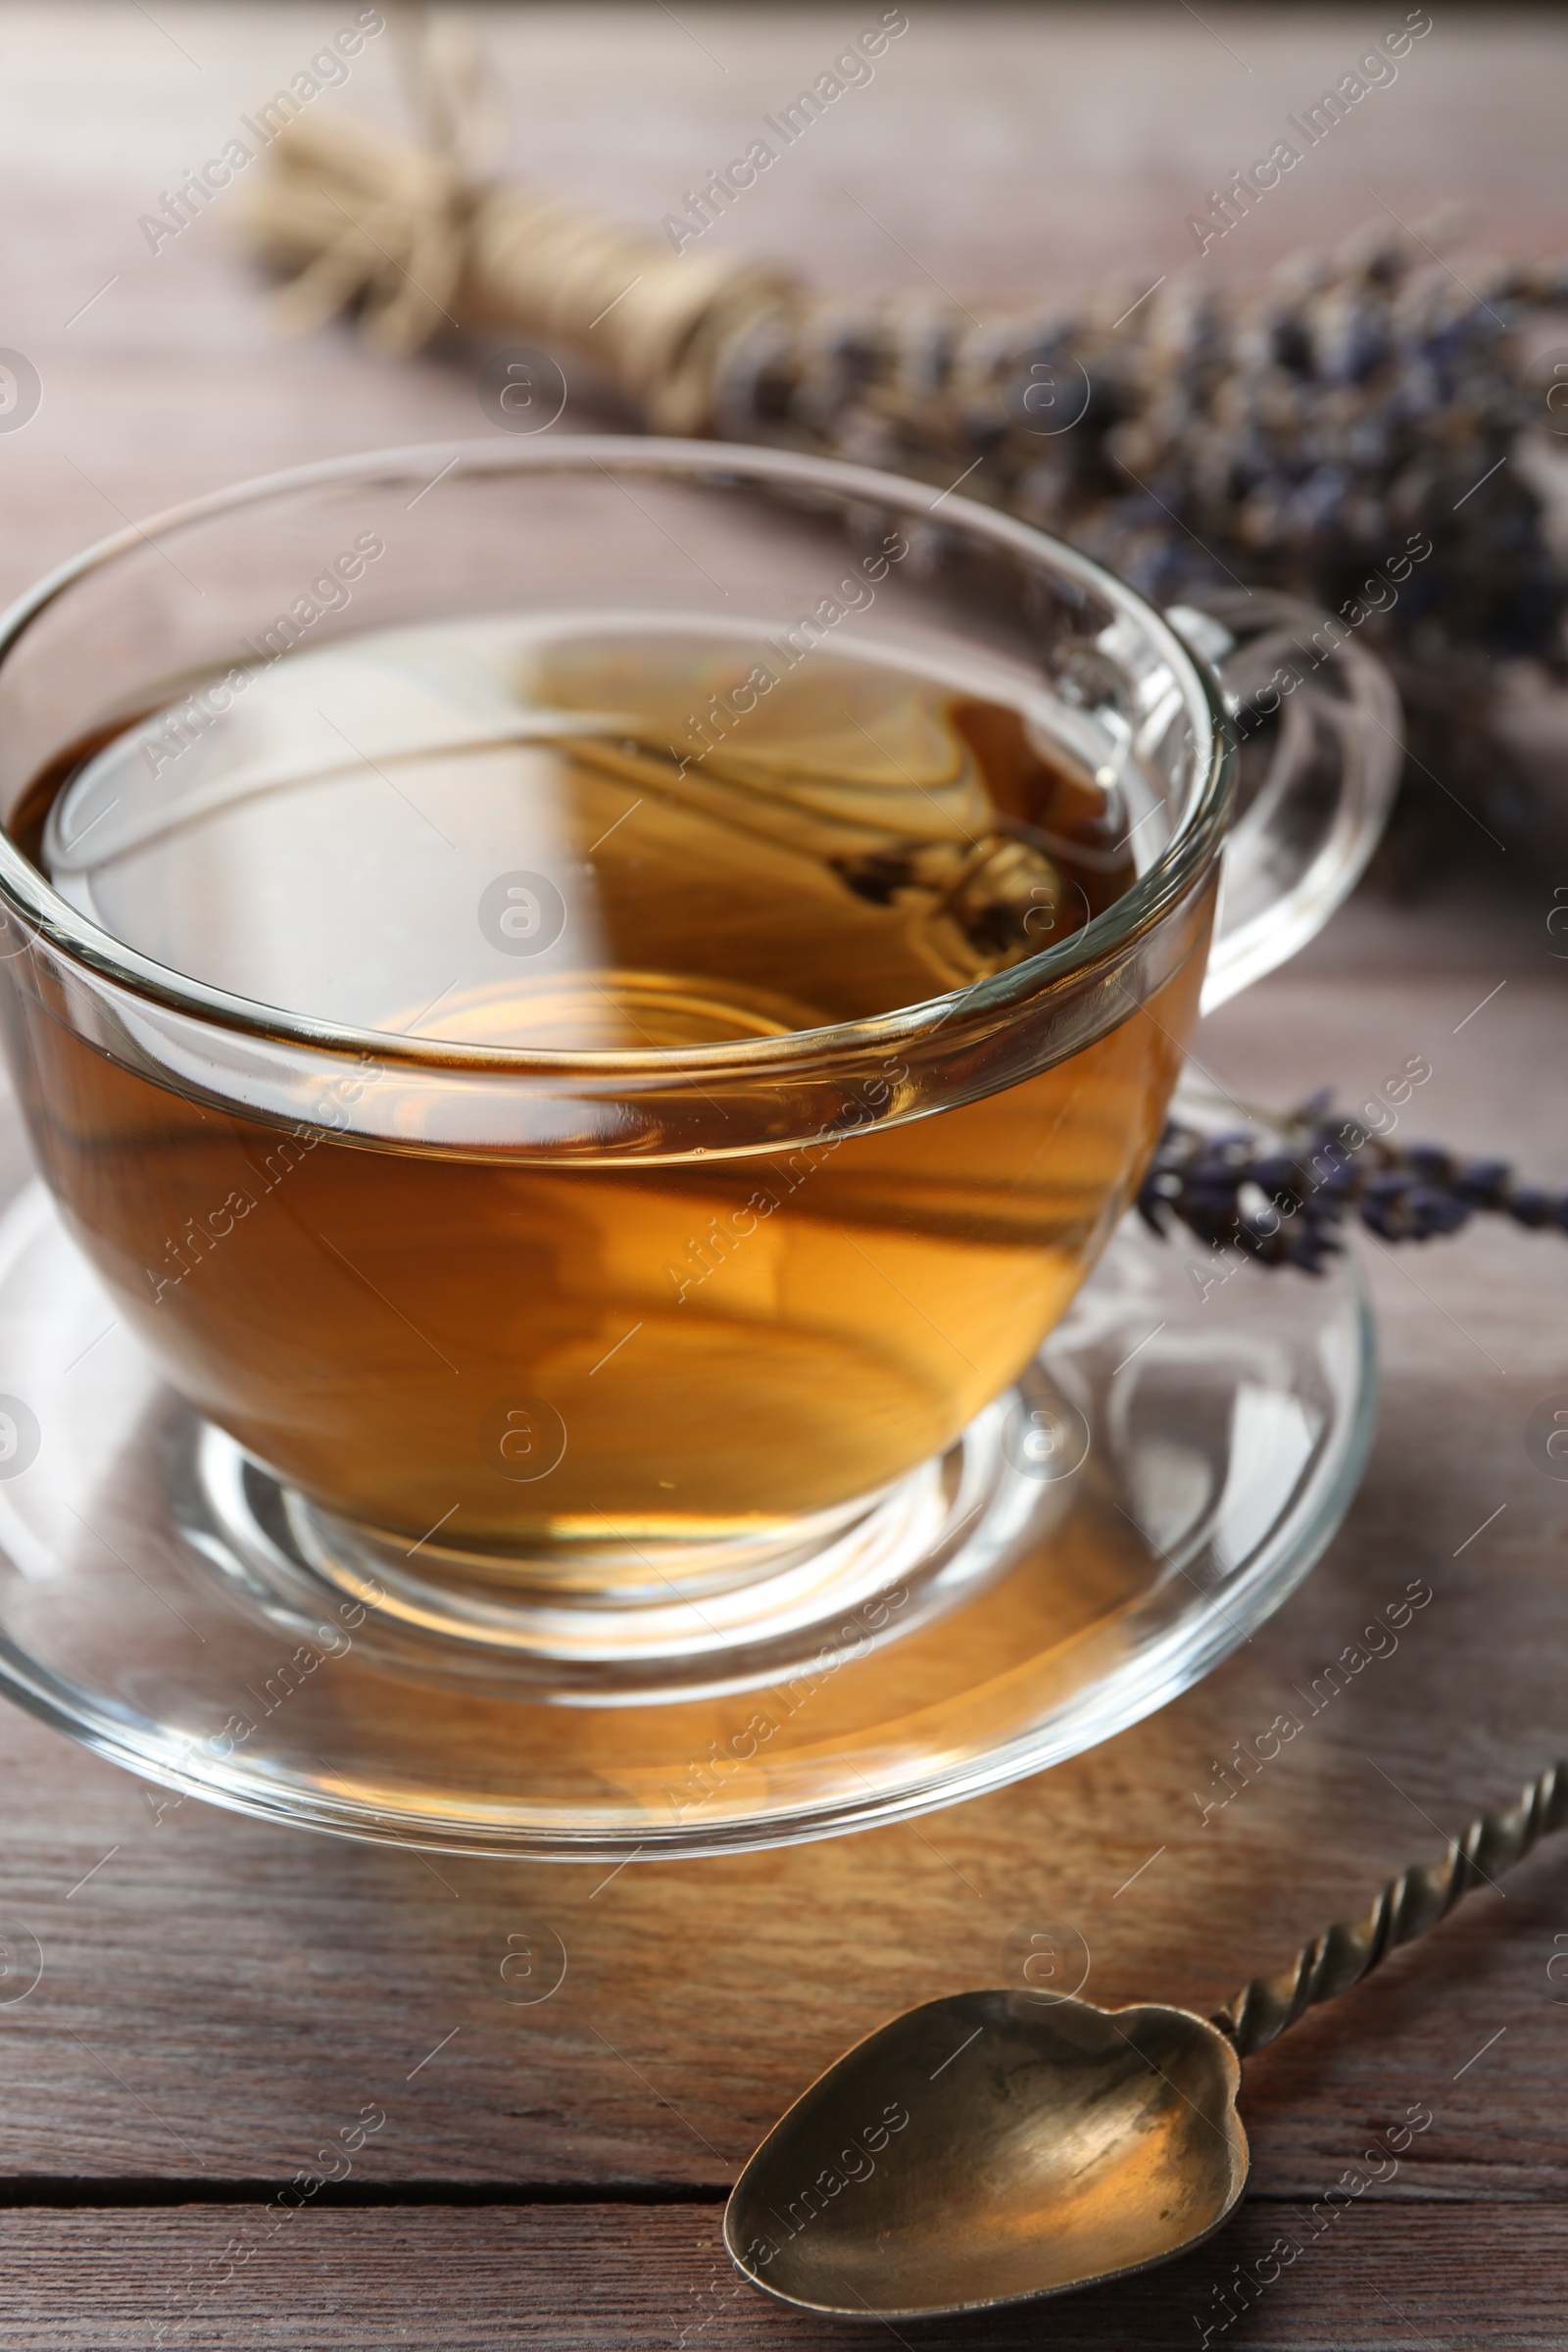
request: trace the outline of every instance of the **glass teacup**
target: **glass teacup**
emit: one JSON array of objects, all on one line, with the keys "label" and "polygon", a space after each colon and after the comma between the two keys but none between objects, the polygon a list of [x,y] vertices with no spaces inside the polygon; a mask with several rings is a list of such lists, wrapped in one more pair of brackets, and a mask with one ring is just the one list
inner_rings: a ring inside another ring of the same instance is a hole
[{"label": "glass teacup", "polygon": [[193,1473],[233,1541],[283,1541],[337,1583],[372,1576],[416,1624],[548,1647],[574,1607],[607,1656],[639,1654],[637,1628],[670,1600],[754,1594],[761,1630],[826,1560],[854,1585],[926,1555],[964,1434],[1025,1371],[1124,1211],[1159,1133],[1198,1012],[1282,958],[1326,918],[1365,862],[1394,779],[1397,715],[1382,673],[1354,645],[1308,654],[1299,610],[1262,592],[1169,615],[1041,532],[949,495],[850,466],[702,444],[565,439],[412,450],[323,466],[198,502],[79,558],[14,611],[0,639],[8,1048],[46,1182],[120,1310],[199,1418]]}]

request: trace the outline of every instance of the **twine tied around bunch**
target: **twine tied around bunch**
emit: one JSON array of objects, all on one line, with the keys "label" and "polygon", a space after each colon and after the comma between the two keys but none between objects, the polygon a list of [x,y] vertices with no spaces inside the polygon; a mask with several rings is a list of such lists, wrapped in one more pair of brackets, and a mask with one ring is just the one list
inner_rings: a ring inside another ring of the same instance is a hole
[{"label": "twine tied around bunch", "polygon": [[527,187],[495,178],[500,127],[493,93],[476,52],[457,27],[436,23],[424,35],[414,60],[424,142],[415,145],[355,118],[300,116],[279,134],[270,154],[270,173],[247,193],[242,228],[258,258],[289,279],[276,298],[278,319],[292,332],[310,331],[344,310],[356,309],[366,341],[389,357],[410,355],[445,326],[522,333],[586,353],[658,430],[692,435],[711,428],[715,381],[733,341],[799,301],[799,282],[782,272],[714,256],[686,258]]}]

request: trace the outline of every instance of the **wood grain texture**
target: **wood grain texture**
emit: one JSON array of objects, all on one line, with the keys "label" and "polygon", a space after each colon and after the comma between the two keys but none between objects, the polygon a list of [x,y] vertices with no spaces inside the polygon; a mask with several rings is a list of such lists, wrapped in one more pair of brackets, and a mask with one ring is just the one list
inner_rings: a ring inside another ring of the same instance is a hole
[{"label": "wood grain texture", "polygon": [[19,2213],[0,2217],[1,2346],[27,2352],[114,2352],[160,2342],[181,2352],[379,2352],[390,2344],[480,2352],[519,2345],[582,2352],[829,2352],[899,2341],[914,2352],[1192,2352],[1211,2327],[1210,2343],[1251,2352],[1553,2352],[1564,2343],[1560,2284],[1568,2250],[1568,2212],[1451,2213],[1370,2204],[1347,2209],[1313,2243],[1308,2223],[1282,2206],[1252,2205],[1223,2237],[1160,2272],[1043,2307],[949,2323],[901,2323],[896,2330],[824,2321],[778,2305],[737,2279],[721,2250],[713,2210],[688,2206],[657,2211],[605,2204],[597,2207],[299,2213],[280,2228],[262,2210],[197,2206],[162,2213]]},{"label": "wood grain texture", "polygon": [[[1568,1490],[1534,1471],[1520,1438],[1531,1405],[1568,1381],[1568,1247],[1551,1237],[1483,1231],[1367,1266],[1381,1314],[1386,1395],[1374,1461],[1342,1538],[1289,1607],[1197,1690],[1106,1746],[1030,1784],[921,1823],[785,1853],[606,1872],[449,1861],[310,1838],[164,1799],[10,1710],[0,1709],[0,1915],[39,1937],[43,1980],[0,2014],[0,2176],[282,2182],[370,2101],[389,2118],[361,2160],[368,2181],[720,2188],[784,2104],[848,2042],[904,2004],[999,1978],[1004,1939],[1026,1918],[1075,1922],[1093,1947],[1092,1994],[1214,2003],[1568,1745]],[[372,363],[341,333],[280,350],[217,211],[154,257],[136,217],[312,52],[346,10],[51,2],[5,11],[0,194],[27,233],[7,246],[5,332],[41,369],[45,407],[24,433],[0,437],[0,593],[120,521],[245,473],[356,448],[481,430],[471,355],[454,347],[403,370]],[[1359,2205],[1222,2339],[1258,2346],[1562,2344],[1568,2013],[1546,1970],[1568,1938],[1567,1841],[1248,2068],[1255,2197],[1215,2248],[1111,2295],[919,2342],[1191,2345],[1217,2284],[1278,2233],[1279,2200],[1314,2200],[1413,2101],[1435,2119],[1378,2203]],[[1083,288],[1107,271],[1174,267],[1188,200],[1254,152],[1265,127],[1345,69],[1369,29],[1354,12],[922,9],[883,68],[715,238],[780,255],[831,283]],[[860,2340],[729,2293],[712,2209],[605,2206],[302,2213],[178,2342],[246,2345],[822,2345]],[[1509,1152],[1541,1180],[1568,1182],[1564,973],[1544,928],[1558,873],[1503,870],[1483,853],[1428,908],[1353,907],[1302,962],[1212,1020],[1199,1045],[1204,1068],[1243,1098],[1286,1102],[1330,1078],[1349,1096],[1420,1051],[1435,1069],[1409,1115],[1436,1136]],[[485,15],[514,111],[514,164],[647,225],[844,38],[840,13],[698,8],[546,8]],[[1480,244],[1568,247],[1557,140],[1565,66],[1560,23],[1497,11],[1451,15],[1274,203],[1210,258],[1232,276],[1376,213],[1368,186],[1408,220],[1445,197],[1468,201]],[[0,2345],[142,2344],[239,2228],[235,2207],[0,2214]],[[1430,1582],[1435,1601],[1234,1803],[1202,1823],[1214,1763],[1262,1731],[1412,1578]],[[526,1920],[555,1926],[571,1955],[565,1985],[538,2010],[505,2010],[483,1990],[479,1945]],[[367,51],[344,102],[390,110],[390,44]],[[566,425],[608,420],[575,384]],[[9,1112],[0,1165],[21,1166]]]}]

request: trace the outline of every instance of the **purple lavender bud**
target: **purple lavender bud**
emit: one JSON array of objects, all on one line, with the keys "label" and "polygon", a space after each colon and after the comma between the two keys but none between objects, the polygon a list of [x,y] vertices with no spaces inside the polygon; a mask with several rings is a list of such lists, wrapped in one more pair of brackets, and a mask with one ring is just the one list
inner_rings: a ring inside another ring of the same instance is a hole
[{"label": "purple lavender bud", "polygon": [[1410,1190],[1403,1202],[1404,1213],[1414,1238],[1425,1240],[1433,1235],[1455,1230],[1466,1221],[1469,1211],[1466,1204],[1433,1187],[1417,1186]]},{"label": "purple lavender bud", "polygon": [[1376,1173],[1368,1179],[1363,1189],[1363,1200],[1379,1202],[1396,1200],[1409,1189],[1410,1179],[1404,1172],[1386,1172]]},{"label": "purple lavender bud", "polygon": [[1234,1184],[1219,1186],[1191,1183],[1183,1188],[1182,1199],[1185,1213],[1209,1215],[1224,1218],[1234,1215],[1236,1204],[1236,1188]]},{"label": "purple lavender bud", "polygon": [[1167,1215],[1168,1203],[1145,1185],[1135,1197],[1135,1207],[1148,1228],[1159,1238],[1165,1238],[1168,1232]]},{"label": "purple lavender bud", "polygon": [[1542,1189],[1531,1187],[1516,1187],[1508,1195],[1504,1204],[1507,1212],[1514,1220],[1531,1229],[1542,1228],[1557,1219],[1557,1202]]},{"label": "purple lavender bud", "polygon": [[1312,1196],[1323,1198],[1335,1205],[1335,1214],[1340,1207],[1362,1191],[1369,1177],[1376,1172],[1374,1163],[1361,1162],[1352,1164],[1338,1164],[1325,1168],[1320,1163],[1310,1168]]},{"label": "purple lavender bud", "polygon": [[1255,1162],[1250,1171],[1251,1178],[1265,1194],[1273,1198],[1297,1199],[1301,1187],[1301,1171],[1295,1157],[1282,1152],[1269,1154]]},{"label": "purple lavender bud", "polygon": [[1330,1237],[1310,1232],[1301,1232],[1293,1236],[1288,1249],[1289,1261],[1312,1276],[1321,1275],[1324,1257],[1339,1250],[1340,1245]]},{"label": "purple lavender bud", "polygon": [[1498,1160],[1479,1160],[1462,1165],[1454,1180],[1455,1188],[1461,1196],[1479,1207],[1495,1208],[1502,1205],[1511,1171],[1508,1163]]}]

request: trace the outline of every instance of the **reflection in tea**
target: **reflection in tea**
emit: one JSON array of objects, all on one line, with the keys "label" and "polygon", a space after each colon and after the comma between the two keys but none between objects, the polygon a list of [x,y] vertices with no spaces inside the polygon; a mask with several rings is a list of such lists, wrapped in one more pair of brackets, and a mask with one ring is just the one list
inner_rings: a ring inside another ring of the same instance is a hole
[{"label": "reflection in tea", "polygon": [[[264,1462],[329,1507],[376,1527],[478,1551],[753,1531],[875,1492],[943,1446],[1017,1373],[1079,1285],[1152,1150],[1196,1009],[1210,906],[1190,911],[1188,953],[1166,988],[1067,1060],[956,1109],[911,1117],[907,1067],[892,1046],[832,1126],[764,1152],[641,1157],[435,1146],[417,1130],[418,1075],[363,1050],[297,1132],[157,1083],[26,1004],[22,1067],[37,1150],[78,1239],[185,1394]],[[764,632],[629,615],[455,624],[346,640],[275,663],[171,761],[151,720],[41,778],[12,826],[63,894],[127,946],[220,989],[326,1023],[432,1041],[527,1050],[691,1048],[859,1021],[947,995],[1065,940],[1134,880],[1126,807],[999,680],[826,645],[794,665]],[[406,1143],[355,1132],[368,1089],[407,1094]]]}]

